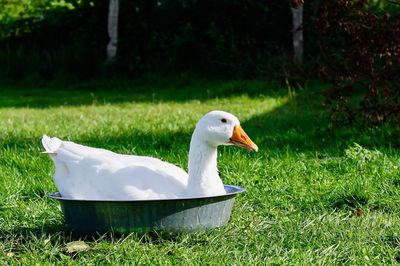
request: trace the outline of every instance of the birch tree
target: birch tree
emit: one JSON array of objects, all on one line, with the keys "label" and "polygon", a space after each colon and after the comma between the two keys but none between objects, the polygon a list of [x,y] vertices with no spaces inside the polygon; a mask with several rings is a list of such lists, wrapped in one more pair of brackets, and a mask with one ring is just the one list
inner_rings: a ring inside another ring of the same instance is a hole
[{"label": "birch tree", "polygon": [[118,26],[119,4],[119,0],[110,0],[109,4],[108,23],[108,35],[110,39],[108,44],[107,47],[107,61],[113,61],[115,58],[117,53],[118,33]]},{"label": "birch tree", "polygon": [[292,13],[293,21],[293,36],[294,62],[299,65],[302,64],[303,58],[303,7],[304,1],[302,0],[291,0],[290,3]]}]

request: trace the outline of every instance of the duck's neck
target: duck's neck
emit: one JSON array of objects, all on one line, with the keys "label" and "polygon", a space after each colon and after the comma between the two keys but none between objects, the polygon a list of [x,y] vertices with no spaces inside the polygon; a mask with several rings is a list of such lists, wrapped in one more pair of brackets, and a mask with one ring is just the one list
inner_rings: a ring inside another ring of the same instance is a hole
[{"label": "duck's neck", "polygon": [[224,194],[225,192],[223,185],[218,173],[217,164],[217,147],[214,147],[200,140],[194,135],[192,138],[190,145],[188,168],[188,175],[189,175],[187,191],[190,196],[208,196],[215,195]]}]

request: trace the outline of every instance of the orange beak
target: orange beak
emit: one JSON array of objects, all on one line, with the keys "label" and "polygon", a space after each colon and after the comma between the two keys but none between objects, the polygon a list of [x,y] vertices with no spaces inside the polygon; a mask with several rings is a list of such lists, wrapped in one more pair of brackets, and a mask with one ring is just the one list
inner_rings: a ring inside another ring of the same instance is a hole
[{"label": "orange beak", "polygon": [[258,151],[258,147],[248,136],[244,131],[240,125],[236,125],[238,126],[235,126],[231,137],[229,142],[236,146],[245,148],[249,150],[255,151],[257,152]]}]

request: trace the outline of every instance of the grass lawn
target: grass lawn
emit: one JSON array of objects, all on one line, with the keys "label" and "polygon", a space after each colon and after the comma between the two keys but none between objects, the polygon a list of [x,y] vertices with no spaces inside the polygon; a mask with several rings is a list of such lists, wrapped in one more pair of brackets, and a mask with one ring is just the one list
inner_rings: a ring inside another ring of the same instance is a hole
[{"label": "grass lawn", "polygon": [[[226,265],[295,264],[344,264],[355,265],[396,264],[400,259],[400,138],[399,129],[381,127],[366,129],[344,127],[331,131],[322,104],[325,86],[314,84],[293,91],[270,82],[245,81],[161,80],[149,82],[92,82],[61,88],[26,88],[3,85],[0,89],[0,259],[4,264],[39,265],[47,264],[116,265],[128,264],[169,265],[222,264]],[[114,237],[109,235],[83,238],[72,234],[65,228],[58,202],[46,196],[57,190],[51,178],[54,168],[49,158],[41,153],[40,140],[42,133],[122,153],[154,156],[186,168],[190,137],[196,121],[207,112],[216,108],[234,113],[241,120],[243,128],[261,149],[257,154],[233,147],[219,148],[219,170],[224,183],[244,186],[248,191],[237,198],[229,225],[220,229],[168,237],[151,234]],[[80,239],[90,245],[90,250],[71,255],[65,251],[65,244]]]}]

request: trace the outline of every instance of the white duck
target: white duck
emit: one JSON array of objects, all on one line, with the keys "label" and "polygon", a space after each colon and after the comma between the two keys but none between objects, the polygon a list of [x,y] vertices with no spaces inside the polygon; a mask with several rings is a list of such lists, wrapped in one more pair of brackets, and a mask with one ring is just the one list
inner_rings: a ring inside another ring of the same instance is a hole
[{"label": "white duck", "polygon": [[234,145],[256,151],[259,149],[241,128],[239,120],[232,114],[221,111],[213,111],[206,114],[197,124],[191,139],[188,166],[188,174],[180,168],[172,164],[150,157],[118,154],[107,150],[89,147],[56,138],[50,138],[44,134],[42,141],[43,146],[54,162],[56,168],[53,178],[59,191],[63,197],[77,199],[95,199],[100,200],[113,199],[136,200],[181,198],[221,195],[226,193],[222,182],[219,176],[217,166],[217,145]]}]

